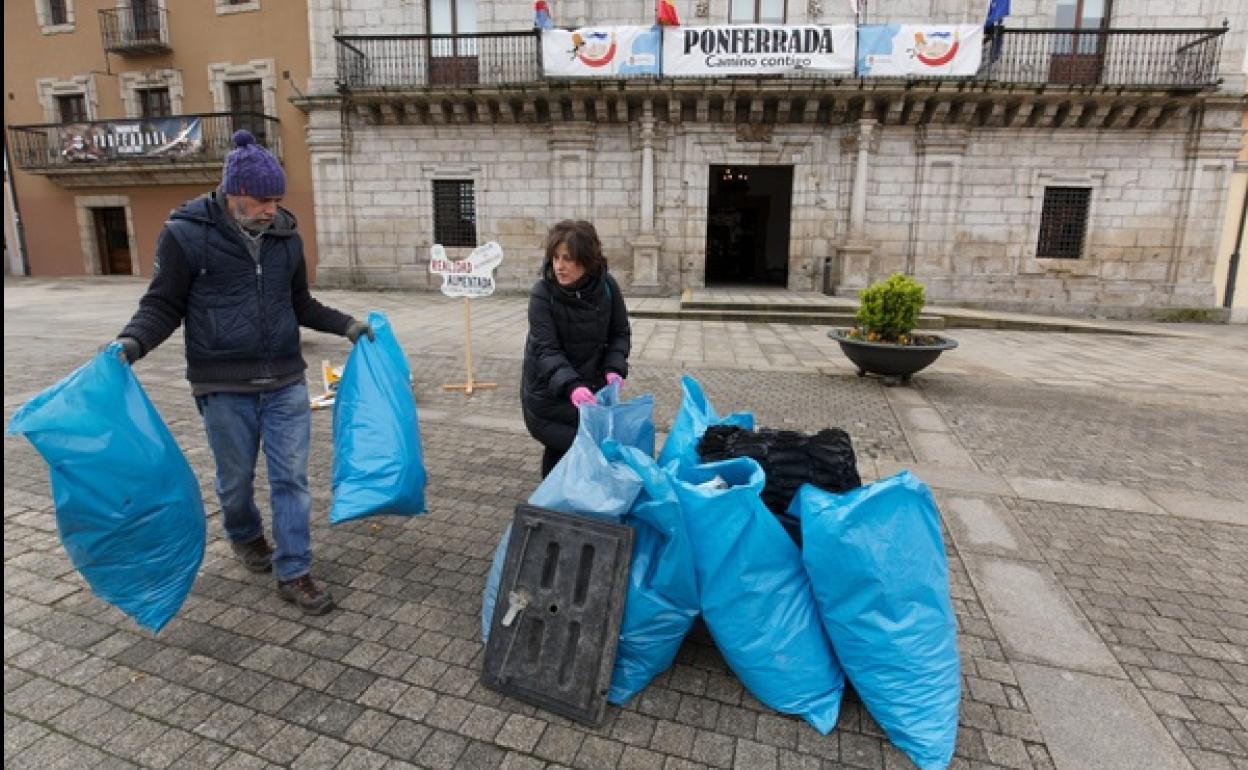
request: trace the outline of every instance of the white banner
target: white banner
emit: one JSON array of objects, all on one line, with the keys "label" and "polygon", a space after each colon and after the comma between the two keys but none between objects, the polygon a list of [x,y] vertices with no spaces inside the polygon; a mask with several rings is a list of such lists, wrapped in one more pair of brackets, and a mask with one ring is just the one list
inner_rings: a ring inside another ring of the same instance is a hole
[{"label": "white banner", "polygon": [[835,26],[732,25],[709,27],[670,27],[663,30],[663,75],[678,77],[700,77],[770,75],[807,71],[836,75],[853,75],[855,59],[855,27],[849,25]]},{"label": "white banner", "polygon": [[961,76],[975,76],[981,63],[983,43],[983,27],[976,25],[887,24],[860,26],[858,34],[858,75],[865,77]]},{"label": "white banner", "polygon": [[658,27],[624,26],[588,27],[575,30],[548,29],[541,31],[543,72],[547,77],[612,77],[624,75],[659,75],[660,32]]}]

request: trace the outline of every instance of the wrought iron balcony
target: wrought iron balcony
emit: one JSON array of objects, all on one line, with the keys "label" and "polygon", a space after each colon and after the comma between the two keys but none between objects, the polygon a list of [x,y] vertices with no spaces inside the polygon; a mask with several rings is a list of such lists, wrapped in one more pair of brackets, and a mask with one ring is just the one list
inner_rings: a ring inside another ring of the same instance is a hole
[{"label": "wrought iron balcony", "polygon": [[1002,29],[989,33],[985,42],[983,62],[977,79],[1011,84],[1089,86],[1120,88],[1188,90],[1214,87],[1219,83],[1218,66],[1222,43],[1227,27],[1207,29],[1115,29],[1086,31],[1065,29]]},{"label": "wrought iron balcony", "polygon": [[21,170],[47,176],[62,186],[75,188],[139,184],[192,184],[219,182],[223,160],[233,147],[231,139],[235,130],[246,128],[256,136],[257,142],[281,158],[279,120],[257,113],[197,113],[138,119],[99,120],[90,122],[9,126],[9,147],[14,165]]},{"label": "wrought iron balcony", "polygon": [[126,56],[136,56],[167,53],[171,50],[166,9],[153,7],[150,3],[135,3],[129,7],[103,9],[99,11],[102,41],[104,50]]},{"label": "wrought iron balcony", "polygon": [[[948,79],[1007,85],[1089,87],[1148,90],[1195,90],[1216,87],[1224,29],[1116,29],[1087,31],[1066,29],[1000,29],[990,32],[984,43],[983,62],[977,76]],[[543,83],[540,36],[534,31],[464,35],[338,35],[338,84],[345,90],[395,90],[487,85],[510,86]],[[773,80],[847,80],[847,75],[802,72]]]},{"label": "wrought iron balcony", "polygon": [[509,85],[540,82],[542,78],[540,55],[540,38],[534,31],[462,35],[403,35],[335,36],[338,46],[338,83],[348,89],[375,89],[444,86]]}]

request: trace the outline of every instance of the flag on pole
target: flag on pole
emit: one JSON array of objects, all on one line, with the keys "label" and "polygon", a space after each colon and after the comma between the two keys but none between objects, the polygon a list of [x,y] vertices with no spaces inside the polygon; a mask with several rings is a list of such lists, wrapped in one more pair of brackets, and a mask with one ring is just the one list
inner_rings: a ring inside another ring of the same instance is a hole
[{"label": "flag on pole", "polygon": [[990,0],[990,3],[985,24],[985,27],[991,27],[1001,24],[1010,13],[1010,0]]},{"label": "flag on pole", "polygon": [[679,26],[680,22],[672,0],[657,0],[656,9],[656,24],[664,26]]},{"label": "flag on pole", "polygon": [[546,0],[536,0],[535,5],[535,12],[534,27],[540,29],[553,29],[555,26],[548,7]]},{"label": "flag on pole", "polygon": [[1000,59],[1003,50],[1004,38],[1002,25],[1006,16],[1010,15],[1010,0],[990,0],[985,26],[986,33],[990,41],[989,58],[989,65],[994,64]]}]

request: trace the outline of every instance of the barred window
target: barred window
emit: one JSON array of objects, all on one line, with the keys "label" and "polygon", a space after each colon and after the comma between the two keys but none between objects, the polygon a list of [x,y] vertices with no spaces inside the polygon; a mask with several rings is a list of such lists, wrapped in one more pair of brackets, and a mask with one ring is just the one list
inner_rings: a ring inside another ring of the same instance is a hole
[{"label": "barred window", "polygon": [[477,246],[474,181],[470,180],[434,180],[434,221],[435,241],[447,247],[473,247]]},{"label": "barred window", "polygon": [[1037,251],[1037,257],[1076,259],[1082,257],[1088,222],[1091,188],[1083,187],[1045,187]]}]

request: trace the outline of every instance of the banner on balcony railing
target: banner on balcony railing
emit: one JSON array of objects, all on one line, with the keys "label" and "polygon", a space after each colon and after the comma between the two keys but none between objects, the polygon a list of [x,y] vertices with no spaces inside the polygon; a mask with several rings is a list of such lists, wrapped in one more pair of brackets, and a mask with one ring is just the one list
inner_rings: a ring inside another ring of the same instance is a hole
[{"label": "banner on balcony railing", "polygon": [[977,75],[982,56],[983,28],[977,25],[886,24],[882,25],[863,25],[858,28],[858,75],[865,77],[961,76]]},{"label": "banner on balcony railing", "polygon": [[703,27],[667,27],[663,33],[663,75],[674,77],[702,77],[770,75],[804,72],[832,75],[853,75],[855,59],[855,27],[851,25],[831,26],[799,25],[747,25]]},{"label": "banner on balcony railing", "polygon": [[197,154],[203,150],[202,126],[200,117],[173,117],[135,120],[101,121],[85,124],[70,124],[60,128],[62,157],[71,161],[158,157],[182,157]]},{"label": "banner on balcony railing", "polygon": [[574,30],[548,29],[542,31],[542,57],[544,74],[549,77],[614,77],[632,75],[659,75],[660,31],[658,27],[627,26],[607,26],[603,27],[587,27]]}]

